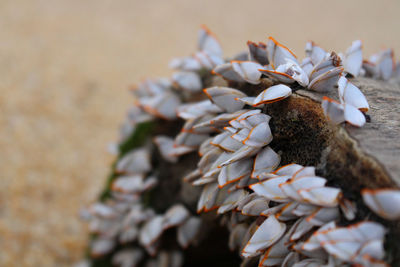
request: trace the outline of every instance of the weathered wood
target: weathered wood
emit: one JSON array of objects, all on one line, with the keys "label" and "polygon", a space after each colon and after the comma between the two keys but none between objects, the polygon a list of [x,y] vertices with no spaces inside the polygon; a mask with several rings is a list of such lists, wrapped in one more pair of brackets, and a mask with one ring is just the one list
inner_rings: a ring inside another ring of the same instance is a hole
[{"label": "weathered wood", "polygon": [[[348,136],[343,132],[341,134],[343,138],[350,138],[353,142],[354,148],[359,151],[360,155],[367,156],[371,160],[370,164],[379,164],[388,177],[398,185],[400,185],[400,86],[398,81],[385,82],[366,78],[359,78],[351,80],[366,96],[370,105],[370,109],[367,113],[371,119],[364,127],[358,128],[347,125],[343,126]],[[320,102],[323,95],[309,91],[299,90],[297,94],[308,97]],[[379,185],[369,181],[370,184],[373,188]],[[355,164],[355,162],[348,162],[348,164]],[[335,95],[334,91],[330,96]]]}]

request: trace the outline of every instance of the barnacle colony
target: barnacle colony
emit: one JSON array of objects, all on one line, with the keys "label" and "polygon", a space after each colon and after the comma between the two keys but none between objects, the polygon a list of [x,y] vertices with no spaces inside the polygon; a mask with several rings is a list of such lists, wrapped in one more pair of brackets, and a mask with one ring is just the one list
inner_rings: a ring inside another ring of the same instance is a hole
[{"label": "barnacle colony", "polygon": [[[322,95],[337,91],[338,101],[324,96],[322,103],[323,111],[334,124],[346,123],[360,127],[366,123],[365,114],[369,108],[366,97],[347,77],[365,75],[380,79],[388,79],[397,73],[392,52],[388,50],[373,56],[369,61],[362,61],[361,41],[355,41],[344,54],[328,53],[310,41],[306,46],[306,57],[302,62],[287,48],[271,37],[266,44],[248,41],[248,52],[239,54],[230,60],[224,60],[219,42],[205,26],[199,30],[198,51],[191,56],[172,60],[170,66],[177,70],[170,79],[146,80],[134,89],[135,103],[121,129],[121,140],[111,149],[119,155],[108,184],[100,201],[92,206],[85,215],[90,221],[90,230],[94,235],[89,248],[89,260],[83,263],[96,265],[102,258],[120,266],[191,266],[195,265],[185,253],[186,249],[201,243],[209,225],[218,220],[230,233],[226,246],[239,254],[243,266],[387,266],[386,260],[391,260],[384,250],[385,235],[388,229],[380,223],[357,216],[357,208],[365,209],[365,205],[378,215],[388,220],[398,220],[400,216],[400,191],[394,188],[364,189],[361,194],[366,204],[345,196],[345,191],[319,175],[313,166],[306,167],[294,162],[282,162],[284,155],[271,146],[278,128],[272,124],[267,107],[290,97],[295,90],[310,90]],[[167,195],[172,183],[183,180],[177,195]],[[175,130],[178,124],[183,126],[179,133]],[[171,242],[171,232],[177,236]]]}]

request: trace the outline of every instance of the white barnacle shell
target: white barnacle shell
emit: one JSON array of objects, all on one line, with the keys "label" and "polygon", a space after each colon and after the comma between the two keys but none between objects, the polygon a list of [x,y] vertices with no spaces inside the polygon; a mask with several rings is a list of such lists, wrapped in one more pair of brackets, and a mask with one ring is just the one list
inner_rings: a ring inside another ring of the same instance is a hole
[{"label": "white barnacle shell", "polygon": [[[347,227],[333,227],[323,231],[319,230],[304,244],[303,248],[307,249],[306,245],[308,243],[313,239],[314,244],[319,242],[320,245],[329,253],[340,259],[347,261],[352,261],[358,257],[364,255],[360,255],[363,246],[372,241],[377,241],[382,240],[385,234],[385,228],[380,224],[373,222],[364,221]],[[313,244],[309,249],[316,246]]]},{"label": "white barnacle shell", "polygon": [[262,68],[262,67],[263,66],[258,63],[250,61],[231,61],[231,64],[234,71],[242,78],[247,82],[253,84],[259,84],[262,75],[260,71],[258,70]]},{"label": "white barnacle shell", "polygon": [[366,119],[363,113],[358,109],[352,105],[350,104],[345,103],[344,106],[344,117],[347,122],[354,126],[361,127],[366,123]]},{"label": "white barnacle shell", "polygon": [[249,146],[258,147],[262,147],[268,144],[272,141],[272,134],[268,123],[269,119],[265,120],[254,126],[250,129],[248,128],[243,128],[238,131],[232,135],[232,138],[241,142],[245,145]]},{"label": "white barnacle shell", "polygon": [[247,95],[240,91],[236,89],[225,87],[220,87],[216,86],[218,87],[214,87],[208,88],[203,90],[204,92],[209,98],[212,102],[225,111],[231,113],[242,109],[244,105],[245,104],[241,102],[236,99],[239,98],[246,97]]},{"label": "white barnacle shell", "polygon": [[240,190],[237,190],[228,194],[228,195],[219,207],[217,211],[218,214],[222,214],[232,210],[237,207],[240,201],[248,195],[248,192],[242,189],[238,189]]},{"label": "white barnacle shell", "polygon": [[266,251],[260,258],[259,265],[261,267],[272,266],[276,266],[282,264],[285,258],[289,253],[288,244],[290,235],[290,231],[288,231],[281,239],[269,248]]},{"label": "white barnacle shell", "polygon": [[218,55],[216,55],[210,52],[204,51],[197,51],[193,56],[194,59],[199,62],[200,67],[202,67],[208,70],[210,70],[219,65],[224,63],[224,60]]},{"label": "white barnacle shell", "polygon": [[316,258],[311,258],[307,259],[304,259],[295,263],[295,264],[291,266],[295,267],[312,267],[327,266],[325,265],[326,261],[325,260]]},{"label": "white barnacle shell", "polygon": [[134,248],[132,249],[124,249],[120,251],[119,251],[113,256],[112,261],[113,265],[124,267],[133,267],[137,266],[142,259],[143,259],[144,255],[143,251],[140,249]]},{"label": "white barnacle shell", "polygon": [[90,206],[89,211],[90,215],[88,216],[93,215],[98,217],[107,218],[115,218],[117,215],[117,213],[115,209],[114,209],[110,206],[103,203],[95,203]]},{"label": "white barnacle shell", "polygon": [[287,254],[283,261],[281,265],[281,267],[292,267],[297,263],[300,261],[300,254],[298,252],[292,251],[291,252]]},{"label": "white barnacle shell", "polygon": [[177,235],[177,240],[181,247],[186,248],[194,241],[199,232],[201,227],[201,223],[202,223],[200,218],[192,216],[193,217],[188,218],[184,223],[178,226]]},{"label": "white barnacle shell", "polygon": [[[255,109],[251,110],[244,110],[244,112],[237,116],[236,117],[235,119],[229,121],[229,124],[235,128],[239,129],[245,127],[245,125],[243,125],[243,121],[249,117],[253,115],[255,115],[261,113],[261,110],[259,109]],[[251,128],[251,126],[247,126],[247,128]]]},{"label": "white barnacle shell", "polygon": [[312,213],[316,211],[319,207],[311,204],[303,203],[299,203],[292,211],[293,214],[299,217],[312,214]]},{"label": "white barnacle shell", "polygon": [[317,231],[315,231],[307,241],[303,243],[302,247],[301,245],[302,250],[309,251],[314,251],[321,248],[321,241],[319,240],[325,240],[325,238],[321,238],[321,234],[324,234],[330,230],[336,228],[336,224],[334,221],[330,221],[332,222],[327,223],[319,228]]},{"label": "white barnacle shell", "polygon": [[260,178],[261,175],[265,173],[270,173],[279,165],[280,161],[280,156],[268,146],[267,146],[258,153],[255,158],[253,170],[251,176],[253,178]]},{"label": "white barnacle shell", "polygon": [[198,133],[190,129],[185,129],[185,128],[181,130],[181,131],[175,138],[175,145],[178,146],[193,147],[197,147],[201,144],[206,140],[207,140],[209,136],[208,134]]},{"label": "white barnacle shell", "polygon": [[373,76],[371,77],[379,79],[387,80],[391,78],[394,70],[395,68],[395,64],[393,50],[391,49],[387,49],[373,55],[369,58],[369,61],[364,61],[362,66],[366,69],[367,75]]},{"label": "white barnacle shell", "polygon": [[141,123],[142,122],[150,121],[154,118],[150,114],[143,112],[144,111],[137,106],[133,106],[128,110],[126,120],[133,124]]},{"label": "white barnacle shell", "polygon": [[241,75],[234,70],[232,64],[230,63],[227,63],[219,65],[212,70],[212,73],[216,75],[220,76],[225,79],[229,81],[240,82],[245,82],[245,81]]},{"label": "white barnacle shell", "polygon": [[318,207],[314,212],[305,218],[307,221],[313,225],[317,226],[321,226],[329,222],[333,221],[337,221],[340,217],[339,209],[336,207]]},{"label": "white barnacle shell", "polygon": [[360,40],[355,40],[357,41],[352,42],[352,44],[346,51],[343,61],[344,71],[356,77],[360,74],[362,63],[362,44]]},{"label": "white barnacle shell", "polygon": [[163,223],[164,219],[162,215],[157,215],[146,222],[140,230],[139,237],[139,243],[145,247],[147,248],[151,248],[151,247],[160,237],[163,231]]},{"label": "white barnacle shell", "polygon": [[186,120],[193,119],[203,116],[209,113],[215,113],[222,112],[222,110],[217,106],[207,99],[208,100],[200,101],[200,102],[184,104],[178,107],[177,110],[178,117],[179,117]]},{"label": "white barnacle shell", "polygon": [[121,230],[121,232],[119,236],[119,241],[122,245],[123,244],[130,242],[135,241],[138,236],[139,232],[139,230],[136,226],[132,225]]},{"label": "white barnacle shell", "polygon": [[268,65],[269,63],[269,61],[267,55],[266,47],[267,47],[265,43],[260,42],[257,44],[254,42],[248,41],[247,43],[249,51],[249,54],[250,60],[255,61],[262,65]]},{"label": "white barnacle shell", "polygon": [[310,239],[303,244],[302,248],[308,251],[312,251],[321,247],[322,247],[330,254],[342,260],[360,264],[360,259],[374,255],[379,261],[383,255],[380,244],[385,234],[385,229],[380,224],[372,222],[365,221],[346,227],[336,227],[333,222],[325,225],[312,235]]},{"label": "white barnacle shell", "polygon": [[254,146],[250,146],[244,145],[238,150],[236,152],[229,156],[229,159],[220,164],[219,163],[219,167],[222,167],[230,164],[239,160],[253,156],[260,150],[260,147]]},{"label": "white barnacle shell", "polygon": [[319,63],[326,57],[327,53],[326,51],[311,41],[309,41],[308,43],[307,41],[305,48],[306,55],[309,59],[310,58],[312,64],[315,65]]},{"label": "white barnacle shell", "polygon": [[258,216],[264,211],[268,209],[269,209],[269,200],[263,197],[258,197],[250,201],[242,207],[241,212],[243,215],[252,216]]},{"label": "white barnacle shell", "polygon": [[97,238],[93,241],[92,242],[90,246],[90,249],[92,257],[98,257],[102,256],[111,252],[114,247],[115,247],[116,243],[114,239],[107,238],[103,238],[99,237],[101,238]]},{"label": "white barnacle shell", "polygon": [[252,169],[253,160],[251,159],[242,159],[242,160],[234,162],[231,164],[222,167],[218,177],[218,183],[221,188],[227,185],[237,181],[246,177],[249,177]]},{"label": "white barnacle shell", "polygon": [[290,176],[279,176],[277,177],[271,178],[261,182],[251,185],[250,186],[250,187],[256,194],[267,198],[276,202],[286,202],[290,200],[288,196],[284,193],[279,185],[286,182],[286,181],[290,179]]},{"label": "white barnacle shell", "polygon": [[300,190],[307,189],[322,187],[326,184],[327,180],[325,178],[314,176],[304,176],[306,177],[295,178],[297,179],[292,179],[280,185],[279,186],[284,193],[289,197],[298,201],[302,201],[303,197],[299,194]]},{"label": "white barnacle shell", "polygon": [[315,187],[317,188],[301,189],[297,192],[302,198],[305,201],[309,203],[321,206],[328,207],[334,207],[338,205],[340,195],[342,194],[340,189],[331,187]]},{"label": "white barnacle shell", "polygon": [[121,176],[114,180],[111,187],[112,190],[117,192],[126,193],[134,193],[141,192],[143,189],[143,180],[144,178],[142,174],[133,174],[135,175],[125,176]]},{"label": "white barnacle shell", "polygon": [[202,66],[199,60],[198,61],[195,57],[189,56],[191,57],[177,58],[173,58],[169,63],[169,67],[172,69],[177,69],[187,71],[196,71],[200,69],[201,69]]},{"label": "white barnacle shell", "polygon": [[201,25],[201,28],[198,33],[198,50],[201,51],[205,51],[210,54],[222,57],[222,49],[214,33],[209,30],[205,25]]},{"label": "white barnacle shell", "polygon": [[178,161],[178,156],[191,152],[196,149],[194,147],[184,146],[180,146],[176,145],[173,139],[169,137],[165,136],[156,136],[153,141],[157,146],[162,156],[165,160],[170,162],[175,163]]},{"label": "white barnacle shell", "polygon": [[339,124],[345,121],[344,114],[344,108],[342,104],[332,99],[325,96],[324,95],[322,102],[322,106],[325,116],[327,116],[333,123],[338,124]]},{"label": "white barnacle shell", "polygon": [[181,102],[178,96],[171,92],[164,92],[154,96],[146,97],[141,97],[138,102],[141,108],[145,111],[150,114],[164,119],[171,120],[176,118],[176,110],[181,103]]},{"label": "white barnacle shell", "polygon": [[343,67],[336,67],[328,71],[323,73],[311,80],[311,81],[308,86],[308,89],[313,90],[319,92],[327,92],[333,89],[337,84],[337,82],[340,76],[343,71]]},{"label": "white barnacle shell", "polygon": [[314,225],[304,218],[300,218],[302,219],[297,220],[295,224],[292,227],[291,231],[293,231],[290,237],[290,241],[294,241],[300,239],[301,237],[312,229]]},{"label": "white barnacle shell", "polygon": [[281,84],[273,86],[272,86],[268,88],[259,94],[256,98],[253,103],[254,106],[258,106],[262,104],[267,104],[282,100],[288,97],[292,94],[292,92],[291,88],[285,85]]},{"label": "white barnacle shell", "polygon": [[224,113],[216,116],[210,119],[199,123],[193,126],[194,129],[202,127],[211,127],[220,128],[228,125],[229,121],[230,121],[236,118],[242,114],[248,111],[249,110],[241,110],[231,113]]},{"label": "white barnacle shell", "polygon": [[342,64],[340,57],[334,52],[332,52],[332,53],[317,64],[315,65],[313,69],[309,75],[309,77],[311,81],[322,74],[327,72],[337,67],[340,67]]},{"label": "white barnacle shell", "polygon": [[142,97],[153,96],[164,93],[167,91],[170,86],[170,82],[165,82],[165,80],[161,79],[157,80],[147,79],[142,82],[136,86],[131,89],[132,93],[136,96],[140,98]]},{"label": "white barnacle shell", "polygon": [[244,113],[243,113],[233,120],[229,121],[229,124],[234,127],[235,131],[237,129],[241,129],[246,128],[250,130],[252,128],[260,123],[265,122],[269,122],[270,118],[271,117],[267,115],[262,113],[260,109],[254,109],[256,110],[251,110]]},{"label": "white barnacle shell", "polygon": [[364,202],[373,212],[386,219],[393,220],[400,219],[400,190],[392,189],[375,189],[377,190],[369,189],[362,189],[362,195]]},{"label": "white barnacle shell", "polygon": [[281,82],[289,84],[293,83],[296,81],[302,86],[307,86],[309,82],[308,74],[299,66],[297,62],[293,61],[290,59],[286,59],[286,63],[279,66],[274,70],[265,69],[260,69],[261,72],[266,75],[274,78]]},{"label": "white barnacle shell", "polygon": [[173,227],[180,225],[186,221],[186,220],[190,215],[189,211],[181,204],[176,204],[172,206],[165,212],[163,219],[162,226],[164,230]]},{"label": "white barnacle shell", "polygon": [[122,173],[131,174],[148,172],[151,168],[150,158],[150,154],[148,150],[145,148],[139,148],[133,150],[127,154],[118,161],[116,166],[116,170],[118,173]]},{"label": "white barnacle shell", "polygon": [[354,126],[361,127],[366,123],[365,115],[358,109],[352,105],[347,103],[341,104],[334,100],[327,97],[323,97],[322,103],[322,107],[326,116],[335,124],[339,124],[345,121],[349,123]]},{"label": "white barnacle shell", "polygon": [[338,82],[338,87],[339,97],[342,103],[350,104],[351,105],[362,111],[368,111],[369,107],[368,103],[365,97],[358,87],[357,87],[346,79],[346,78],[342,76],[340,78]]},{"label": "white barnacle shell", "polygon": [[307,166],[309,167],[303,167],[294,173],[291,175],[293,175],[292,178],[295,179],[306,176],[315,176],[315,167],[311,166]]},{"label": "white barnacle shell", "polygon": [[362,263],[366,262],[366,264],[374,264],[374,260],[376,264],[381,264],[376,266],[387,266],[384,262],[378,261],[375,260],[378,259],[383,259],[385,254],[385,251],[383,245],[383,239],[378,239],[380,240],[372,240],[365,243],[360,249],[357,256],[354,261]]},{"label": "white barnacle shell", "polygon": [[225,131],[220,134],[215,136],[210,143],[212,145],[218,147],[223,150],[229,152],[234,152],[241,148],[243,145],[242,143],[233,138],[232,138],[230,133],[226,131]]},{"label": "white barnacle shell", "polygon": [[197,208],[197,212],[199,213],[203,211],[206,212],[213,209],[217,208],[218,207],[213,204],[215,204],[218,193],[218,183],[210,183],[205,185],[198,201]]},{"label": "white barnacle shell", "polygon": [[296,201],[290,201],[284,205],[276,215],[277,219],[278,219],[281,221],[286,221],[294,219],[298,217],[293,212],[298,205],[300,205],[300,203]]},{"label": "white barnacle shell", "polygon": [[272,245],[279,240],[284,233],[286,229],[286,225],[280,222],[273,216],[269,216],[256,230],[242,251],[242,256],[246,257],[250,257],[258,255],[264,250]]},{"label": "white barnacle shell", "polygon": [[275,69],[279,66],[286,63],[288,58],[289,59],[297,63],[297,58],[294,53],[271,37],[269,37],[269,40],[267,44],[267,56],[270,62],[269,61],[270,65],[273,69]]},{"label": "white barnacle shell", "polygon": [[292,164],[285,165],[279,168],[274,172],[277,175],[282,176],[289,175],[287,176],[292,176],[296,173],[304,168],[304,167],[298,164],[296,164],[292,163]]},{"label": "white barnacle shell", "polygon": [[193,92],[201,91],[202,87],[202,83],[200,77],[197,73],[188,71],[179,71],[181,72],[176,72],[172,75],[172,79],[175,84],[180,88]]},{"label": "white barnacle shell", "polygon": [[314,67],[314,66],[310,57],[307,57],[303,59],[300,65],[300,66],[305,73],[306,73],[308,77],[309,76]]}]

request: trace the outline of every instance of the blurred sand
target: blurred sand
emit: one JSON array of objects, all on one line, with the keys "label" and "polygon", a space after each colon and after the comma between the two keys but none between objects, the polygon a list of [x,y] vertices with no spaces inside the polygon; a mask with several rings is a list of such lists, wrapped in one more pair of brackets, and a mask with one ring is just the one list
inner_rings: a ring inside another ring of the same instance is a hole
[{"label": "blurred sand", "polygon": [[218,35],[227,56],[244,49],[247,40],[262,41],[271,35],[294,50],[301,59],[305,42],[310,39],[330,50],[343,51],[355,39],[359,38],[364,41],[364,50],[368,55],[380,48],[391,47],[400,54],[399,16],[400,1],[331,1],[328,7],[325,1],[296,1],[286,5],[279,4],[287,1],[245,1],[207,1],[157,1],[65,0],[61,1],[1,0],[0,5],[0,190],[0,266],[68,266],[81,257],[87,237],[85,224],[78,220],[78,210],[95,199],[102,186],[112,158],[106,151],[107,143],[117,138],[117,128],[132,100],[127,90],[128,86],[142,78],[171,74],[166,65],[173,56],[184,56],[194,51],[198,26],[204,22]]}]

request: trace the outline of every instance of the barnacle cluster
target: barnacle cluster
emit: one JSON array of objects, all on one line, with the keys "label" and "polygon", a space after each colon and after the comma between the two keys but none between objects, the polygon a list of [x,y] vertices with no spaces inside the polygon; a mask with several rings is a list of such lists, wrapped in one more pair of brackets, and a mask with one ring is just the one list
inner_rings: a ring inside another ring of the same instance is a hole
[{"label": "barnacle cluster", "polygon": [[[93,235],[89,250],[91,259],[111,254],[113,264],[120,266],[182,266],[185,261],[183,251],[198,240],[205,222],[204,213],[215,213],[221,215],[215,218],[230,231],[228,247],[239,253],[243,266],[359,266],[386,266],[384,246],[385,227],[374,221],[353,221],[357,212],[357,204],[345,198],[341,188],[327,186],[327,179],[317,175],[314,166],[302,166],[295,163],[281,166],[281,155],[269,146],[274,137],[265,107],[272,103],[288,98],[294,90],[301,88],[321,93],[337,90],[338,101],[325,97],[322,102],[324,113],[336,124],[345,122],[361,128],[366,122],[365,115],[369,108],[368,102],[360,90],[347,78],[361,75],[385,80],[398,74],[392,51],[387,50],[373,56],[367,61],[363,61],[361,41],[355,41],[344,54],[328,53],[310,41],[306,46],[306,56],[301,63],[290,50],[270,37],[267,44],[248,42],[248,50],[228,60],[223,58],[221,47],[215,36],[205,26],[199,30],[198,51],[191,56],[172,60],[170,66],[177,70],[172,77],[145,81],[133,89],[136,103],[131,109],[121,129],[121,140],[111,149],[119,155],[106,190],[98,203],[93,204],[85,215],[90,221],[90,229]],[[183,181],[199,188],[200,194],[193,194],[198,207],[195,211],[185,203],[174,203],[162,210],[152,208],[151,193],[161,183],[167,183],[172,178],[155,171],[161,160],[171,169],[192,152],[198,152],[199,158],[189,173],[181,173]],[[362,193],[366,205],[383,218],[397,221],[400,217],[400,191],[395,189],[364,189]],[[173,228],[178,246],[163,246],[161,242],[163,235]],[[243,83],[265,88],[252,96],[241,90]],[[219,76],[226,80],[229,86],[210,86],[210,78]],[[164,130],[163,120],[175,126],[184,121],[181,132]],[[151,131],[158,132],[151,141],[146,135]],[[159,129],[150,122],[157,121]]]}]

